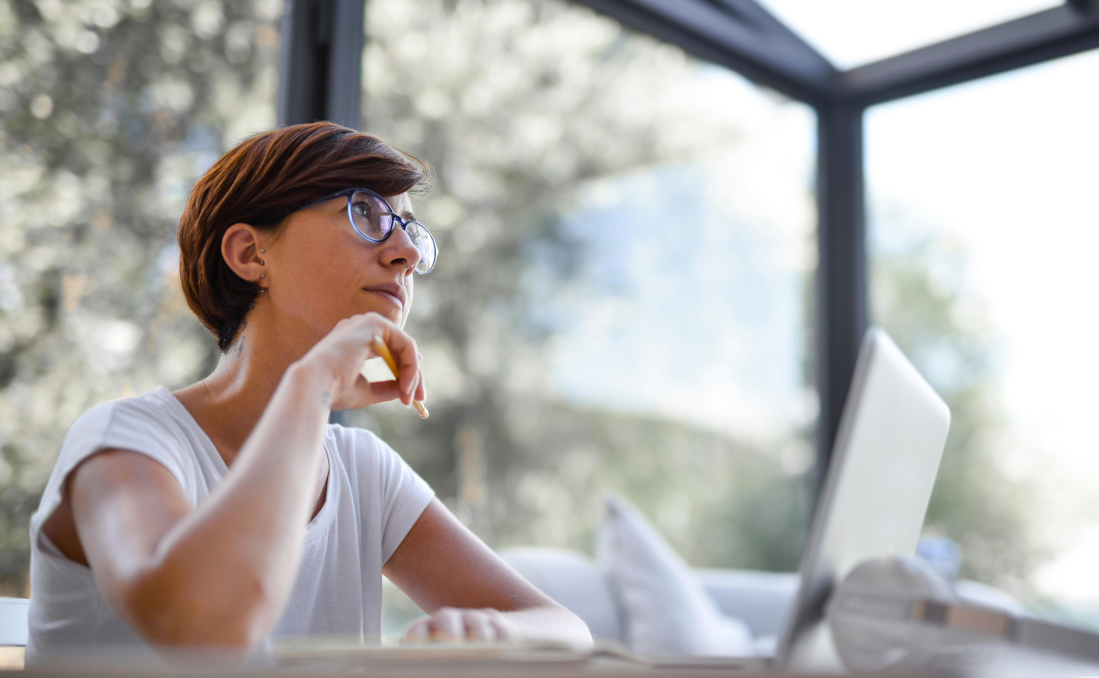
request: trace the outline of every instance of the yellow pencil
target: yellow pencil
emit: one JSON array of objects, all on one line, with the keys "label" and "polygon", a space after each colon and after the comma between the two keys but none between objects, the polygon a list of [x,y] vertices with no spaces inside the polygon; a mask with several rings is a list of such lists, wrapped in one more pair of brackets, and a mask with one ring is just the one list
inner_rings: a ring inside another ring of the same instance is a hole
[{"label": "yellow pencil", "polygon": [[[394,377],[398,380],[400,379],[400,370],[393,356],[384,342],[379,335],[374,335],[373,341],[375,349],[387,364]],[[428,418],[429,413],[423,403],[414,399],[413,404],[420,416],[424,419]]]}]

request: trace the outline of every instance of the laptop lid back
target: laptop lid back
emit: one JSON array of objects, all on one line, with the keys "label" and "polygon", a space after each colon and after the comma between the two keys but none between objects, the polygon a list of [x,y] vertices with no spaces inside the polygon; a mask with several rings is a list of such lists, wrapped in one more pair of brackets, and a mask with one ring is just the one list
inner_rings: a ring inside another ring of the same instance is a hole
[{"label": "laptop lid back", "polygon": [[799,671],[842,670],[824,620],[824,606],[835,583],[863,560],[881,556],[914,555],[950,424],[950,410],[882,329],[869,329],[863,341],[801,565],[801,584],[776,657],[778,666]]}]

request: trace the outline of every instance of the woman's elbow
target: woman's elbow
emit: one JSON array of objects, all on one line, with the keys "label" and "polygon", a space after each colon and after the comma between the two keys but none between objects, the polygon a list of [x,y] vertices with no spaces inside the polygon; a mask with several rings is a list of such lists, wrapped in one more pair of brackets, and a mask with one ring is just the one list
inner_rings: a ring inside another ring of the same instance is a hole
[{"label": "woman's elbow", "polygon": [[238,650],[245,655],[258,647],[270,629],[268,617],[269,601],[263,583],[258,581],[236,583],[231,587],[216,586],[175,576],[170,568],[163,567],[136,575],[120,587],[118,599],[122,615],[144,639],[153,645],[175,647],[213,647]]}]

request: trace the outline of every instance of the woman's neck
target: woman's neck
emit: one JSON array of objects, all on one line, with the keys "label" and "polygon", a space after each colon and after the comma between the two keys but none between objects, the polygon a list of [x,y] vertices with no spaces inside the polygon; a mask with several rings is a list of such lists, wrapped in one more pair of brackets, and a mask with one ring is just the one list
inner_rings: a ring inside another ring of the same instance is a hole
[{"label": "woman's neck", "polygon": [[231,465],[236,456],[258,422],[288,367],[304,354],[304,350],[287,344],[276,335],[263,331],[261,324],[244,322],[234,342],[223,356],[214,372],[201,381],[174,393],[215,445],[227,465]]}]

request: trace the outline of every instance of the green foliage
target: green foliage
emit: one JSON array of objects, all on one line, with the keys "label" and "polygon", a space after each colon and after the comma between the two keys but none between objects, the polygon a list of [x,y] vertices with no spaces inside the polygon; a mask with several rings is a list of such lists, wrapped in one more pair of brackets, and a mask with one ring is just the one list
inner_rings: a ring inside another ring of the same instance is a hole
[{"label": "green foliage", "polygon": [[117,396],[145,392],[160,384],[176,389],[201,377],[216,361],[216,349],[183,303],[176,275],[174,229],[191,181],[244,133],[272,126],[280,1],[222,3],[210,0],[150,3],[146,0],[83,2],[0,0],[0,448],[0,582],[10,591],[24,595],[28,548],[27,525],[70,422],[89,407]]}]

